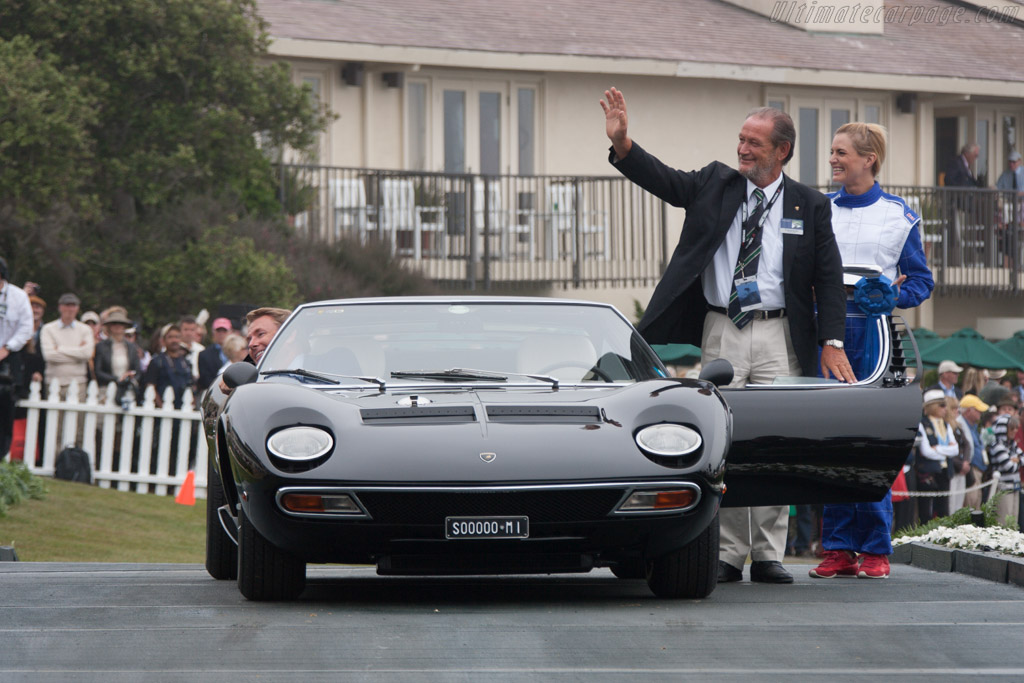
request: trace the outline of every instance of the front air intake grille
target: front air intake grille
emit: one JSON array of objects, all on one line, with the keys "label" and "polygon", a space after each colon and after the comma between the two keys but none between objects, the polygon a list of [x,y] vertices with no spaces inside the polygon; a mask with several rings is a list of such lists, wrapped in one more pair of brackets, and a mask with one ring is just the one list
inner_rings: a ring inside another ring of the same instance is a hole
[{"label": "front air intake grille", "polygon": [[492,491],[401,491],[357,490],[356,495],[375,522],[397,524],[443,524],[446,516],[529,516],[531,524],[588,521],[603,519],[609,515],[626,492],[620,488],[603,489],[571,489]]}]

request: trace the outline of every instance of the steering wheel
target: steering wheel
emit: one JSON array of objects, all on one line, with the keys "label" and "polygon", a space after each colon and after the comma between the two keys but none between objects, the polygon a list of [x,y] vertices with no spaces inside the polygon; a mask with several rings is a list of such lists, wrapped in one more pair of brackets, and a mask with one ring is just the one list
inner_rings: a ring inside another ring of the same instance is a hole
[{"label": "steering wheel", "polygon": [[612,378],[605,372],[598,367],[581,362],[568,360],[566,361],[558,361],[547,366],[539,370],[537,374],[549,374],[554,370],[561,368],[575,368],[587,370],[603,381],[613,383]]}]

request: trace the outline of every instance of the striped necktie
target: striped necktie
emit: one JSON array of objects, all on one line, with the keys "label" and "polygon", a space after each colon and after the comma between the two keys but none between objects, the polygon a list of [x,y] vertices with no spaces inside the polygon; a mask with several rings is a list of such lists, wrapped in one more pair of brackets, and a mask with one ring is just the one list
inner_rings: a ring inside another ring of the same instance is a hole
[{"label": "striped necktie", "polygon": [[739,330],[746,326],[753,318],[753,311],[741,311],[740,303],[736,286],[736,280],[745,276],[756,275],[761,248],[761,240],[762,232],[759,228],[759,222],[765,208],[764,204],[765,194],[760,188],[755,188],[752,194],[755,204],[754,209],[742,226],[742,240],[736,266],[734,272],[734,281],[728,305],[728,315]]}]

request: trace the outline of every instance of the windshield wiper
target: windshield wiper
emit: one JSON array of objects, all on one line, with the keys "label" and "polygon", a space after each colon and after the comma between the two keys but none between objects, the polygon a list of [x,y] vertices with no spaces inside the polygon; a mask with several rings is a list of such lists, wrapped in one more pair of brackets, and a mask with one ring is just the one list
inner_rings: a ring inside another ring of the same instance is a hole
[{"label": "windshield wiper", "polygon": [[363,376],[341,375],[330,373],[318,373],[299,368],[293,369],[285,369],[265,371],[260,373],[262,376],[291,375],[313,379],[330,384],[339,384],[338,379],[354,379],[369,383],[375,384],[382,389],[385,387],[385,381],[376,377]]},{"label": "windshield wiper", "polygon": [[445,370],[425,371],[394,371],[390,373],[393,378],[411,378],[432,379],[444,381],[456,381],[460,380],[471,381],[475,380],[486,381],[507,381],[510,376],[527,377],[533,379],[550,383],[553,387],[558,388],[559,380],[551,376],[535,374],[508,372],[495,372],[483,370],[453,368]]},{"label": "windshield wiper", "polygon": [[406,378],[431,379],[445,381],[457,381],[461,380],[470,381],[475,380],[488,381],[504,381],[508,379],[507,375],[487,371],[455,368],[444,370],[416,371],[391,371],[390,376],[396,378]]}]

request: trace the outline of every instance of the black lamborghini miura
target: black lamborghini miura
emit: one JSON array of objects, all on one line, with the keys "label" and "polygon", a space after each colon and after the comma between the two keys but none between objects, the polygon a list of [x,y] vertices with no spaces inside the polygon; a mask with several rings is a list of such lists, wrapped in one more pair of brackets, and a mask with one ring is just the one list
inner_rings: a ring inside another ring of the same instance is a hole
[{"label": "black lamborghini miura", "polygon": [[672,378],[653,351],[615,307],[597,303],[531,298],[429,297],[318,302],[300,306],[279,331],[257,367],[239,362],[224,373],[227,396],[214,386],[202,403],[209,450],[207,569],[215,579],[236,579],[243,596],[256,600],[292,599],[304,591],[306,563],[374,564],[380,574],[424,575],[580,572],[607,566],[617,577],[645,579],[656,596],[699,599],[712,593],[718,576],[718,507],[869,500],[883,497],[912,446],[920,413],[920,391],[908,378],[901,345],[913,342],[898,320],[884,316],[877,321],[879,361],[873,374],[852,386],[811,378],[780,380],[777,384],[727,389],[733,371],[723,360],[708,364],[701,379]]}]

